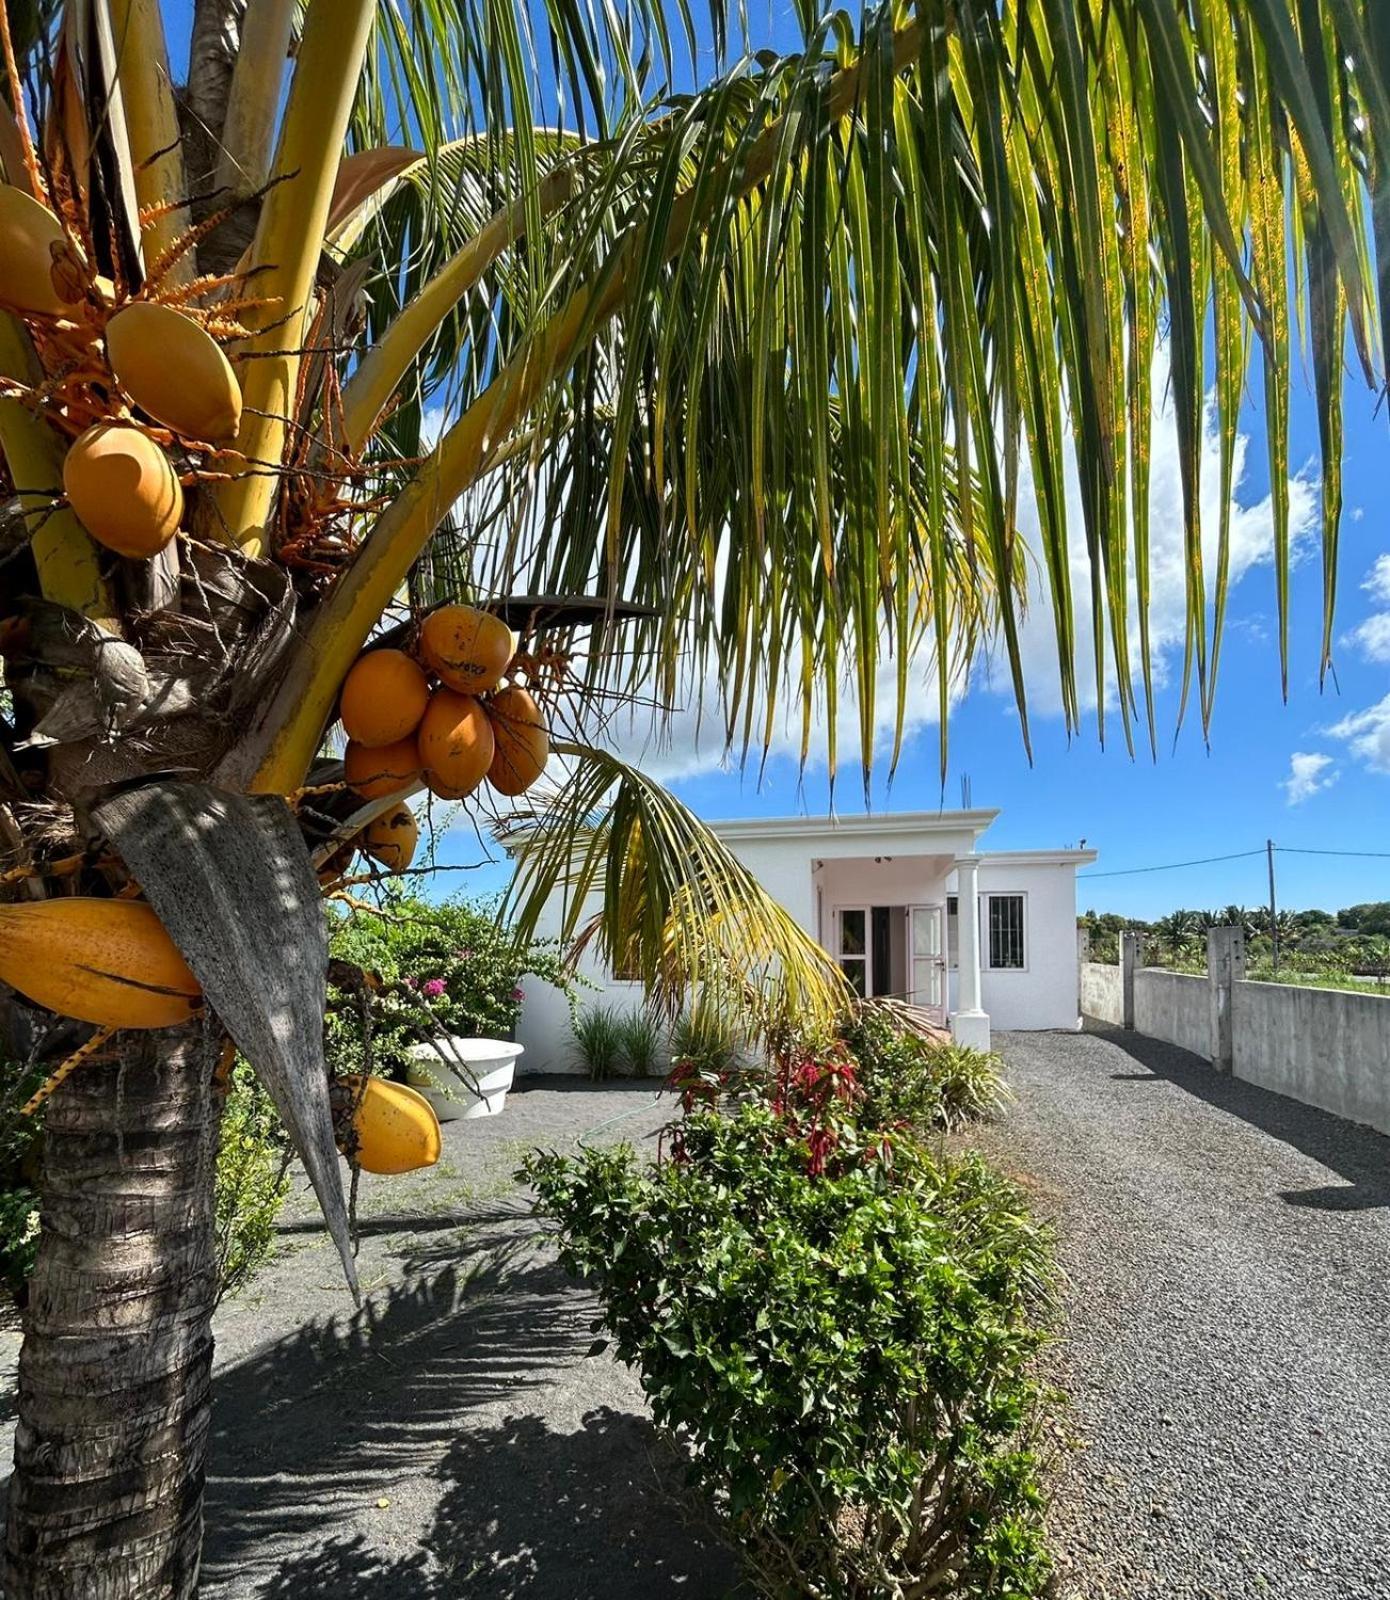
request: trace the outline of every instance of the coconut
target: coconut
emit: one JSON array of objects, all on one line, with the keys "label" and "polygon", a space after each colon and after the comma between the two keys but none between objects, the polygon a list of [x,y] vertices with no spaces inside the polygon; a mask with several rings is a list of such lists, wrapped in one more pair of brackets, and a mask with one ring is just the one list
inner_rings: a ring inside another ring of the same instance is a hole
[{"label": "coconut", "polygon": [[201,987],[152,908],[142,901],[78,897],[0,904],[0,979],[34,1002],[60,1014],[101,1026],[125,1029],[162,1029],[190,1020],[201,1002]]},{"label": "coconut", "polygon": [[421,723],[418,736],[419,757],[429,788],[441,798],[454,800],[466,798],[481,784],[492,762],[495,744],[492,726],[479,700],[443,687],[435,691]]},{"label": "coconut", "polygon": [[353,1096],[352,1126],[357,1164],[366,1172],[380,1174],[400,1174],[436,1164],[442,1145],[439,1120],[431,1104],[419,1091],[405,1085],[370,1076],[364,1084],[359,1076],[346,1076],[337,1081]]},{"label": "coconut", "polygon": [[174,308],[146,302],[133,302],[115,314],[107,324],[105,332],[107,354],[113,372],[123,391],[146,413],[179,434],[200,441],[225,441],[237,437],[243,401],[238,381],[222,349],[200,324]]},{"label": "coconut", "polygon": [[415,740],[408,737],[389,745],[372,747],[349,741],[344,756],[345,776],[350,787],[365,800],[384,798],[414,785],[420,777],[420,762]]},{"label": "coconut", "polygon": [[447,687],[466,694],[480,695],[497,687],[516,650],[516,637],[501,619],[489,613],[465,605],[446,605],[428,614],[420,628],[419,647],[423,660]]},{"label": "coconut", "polygon": [[124,556],[141,559],[153,556],[166,546],[178,528],[183,512],[183,492],[168,456],[138,427],[130,423],[104,422],[90,427],[74,442],[63,462],[64,488],[74,513],[95,540]]},{"label": "coconut", "polygon": [[524,688],[512,686],[500,691],[484,703],[495,737],[495,752],[487,774],[490,785],[498,792],[509,797],[518,796],[531,787],[543,773],[549,754],[549,741],[544,715],[532,695]]},{"label": "coconut", "polygon": [[13,185],[0,184],[0,305],[23,314],[63,315],[70,303],[53,280],[53,246],[64,247],[68,240],[56,215],[29,194]]},{"label": "coconut", "polygon": [[381,649],[368,652],[357,659],[344,680],[340,701],[340,715],[350,738],[364,746],[379,747],[407,738],[418,727],[431,696],[424,672],[410,656],[396,649]]},{"label": "coconut", "polygon": [[418,826],[413,812],[407,805],[400,805],[373,821],[363,832],[361,846],[363,852],[395,872],[403,871],[411,864],[418,841]]}]

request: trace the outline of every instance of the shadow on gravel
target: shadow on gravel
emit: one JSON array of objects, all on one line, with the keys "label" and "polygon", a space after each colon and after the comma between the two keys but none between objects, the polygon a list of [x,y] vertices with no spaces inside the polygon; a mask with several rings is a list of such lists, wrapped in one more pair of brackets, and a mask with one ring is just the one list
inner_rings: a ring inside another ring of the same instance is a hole
[{"label": "shadow on gravel", "polygon": [[[700,1600],[726,1595],[735,1576],[732,1559],[715,1538],[688,1528],[668,1495],[680,1478],[669,1450],[647,1419],[606,1409],[590,1413],[577,1433],[551,1432],[535,1392],[585,1357],[592,1306],[549,1254],[537,1248],[537,1226],[527,1215],[499,1210],[486,1225],[448,1243],[432,1240],[405,1260],[404,1280],[351,1315],[319,1320],[216,1375],[203,1592],[268,1600],[322,1600],[361,1596],[378,1600],[441,1600],[458,1595],[560,1600],[586,1593],[627,1600],[676,1592]],[[418,1544],[359,1531],[397,1483],[436,1480],[434,1523]]]},{"label": "shadow on gravel", "polygon": [[359,1534],[332,1540],[284,1563],[257,1589],[258,1600],[449,1600],[456,1595],[491,1600],[565,1600],[602,1595],[605,1600],[653,1600],[674,1594],[705,1600],[731,1595],[736,1575],[731,1558],[715,1539],[684,1526],[667,1498],[680,1469],[647,1420],[601,1408],[585,1416],[579,1432],[552,1433],[538,1417],[513,1418],[463,1439],[440,1465],[441,1497],[433,1527],[418,1550],[400,1557],[373,1547]]},{"label": "shadow on gravel", "polygon": [[1164,1080],[1290,1145],[1346,1179],[1345,1184],[1281,1191],[1280,1198],[1290,1205],[1333,1211],[1359,1211],[1390,1206],[1390,1139],[1369,1128],[1217,1072],[1206,1061],[1165,1042],[1116,1028],[1088,1026],[1148,1070],[1144,1073],[1112,1073],[1113,1080],[1138,1082]]}]

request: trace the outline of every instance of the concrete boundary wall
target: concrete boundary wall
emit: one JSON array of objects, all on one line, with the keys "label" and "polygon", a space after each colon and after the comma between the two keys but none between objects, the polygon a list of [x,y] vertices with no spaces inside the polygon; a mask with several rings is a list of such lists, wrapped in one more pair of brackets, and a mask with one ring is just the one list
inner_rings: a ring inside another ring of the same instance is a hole
[{"label": "concrete boundary wall", "polygon": [[1143,969],[1135,974],[1135,1001],[1134,1030],[1165,1041],[1210,1060],[1213,1054],[1212,1044],[1209,983],[1206,977],[1169,972],[1159,969]]},{"label": "concrete boundary wall", "polygon": [[1345,991],[1246,981],[1233,984],[1233,1067],[1236,1076],[1283,1095],[1390,1134],[1390,998]]},{"label": "concrete boundary wall", "polygon": [[1124,1025],[1121,967],[1117,965],[1086,961],[1080,965],[1080,1008],[1083,1015],[1118,1026]]},{"label": "concrete boundary wall", "polygon": [[1120,965],[1084,962],[1081,967],[1081,1006],[1084,1018],[1120,1026],[1172,1044],[1212,1062],[1214,1068],[1293,1099],[1390,1134],[1390,997],[1338,990],[1245,980],[1243,943],[1238,929],[1213,929],[1208,936],[1208,975],[1195,977],[1142,966],[1142,940],[1126,934]]}]

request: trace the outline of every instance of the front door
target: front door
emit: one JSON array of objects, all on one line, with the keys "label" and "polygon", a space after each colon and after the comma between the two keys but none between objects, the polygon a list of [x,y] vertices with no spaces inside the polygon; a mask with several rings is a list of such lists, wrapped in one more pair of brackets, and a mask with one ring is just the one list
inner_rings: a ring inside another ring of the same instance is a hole
[{"label": "front door", "polygon": [[870,939],[870,908],[866,906],[837,908],[837,946],[836,953],[841,969],[854,993],[863,998],[873,994],[872,953]]},{"label": "front door", "polygon": [[946,990],[945,907],[938,904],[909,907],[909,948],[910,954],[909,1003],[932,1012],[944,1023],[947,999]]}]

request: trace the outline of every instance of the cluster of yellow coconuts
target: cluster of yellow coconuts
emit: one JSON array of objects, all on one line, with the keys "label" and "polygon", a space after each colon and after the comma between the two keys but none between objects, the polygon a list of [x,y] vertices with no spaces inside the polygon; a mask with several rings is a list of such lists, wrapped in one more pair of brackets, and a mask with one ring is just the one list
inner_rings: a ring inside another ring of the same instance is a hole
[{"label": "cluster of yellow coconuts", "polygon": [[343,683],[339,710],[348,739],[344,760],[346,783],[363,799],[381,798],[422,781],[442,799],[461,800],[474,793],[485,780],[501,796],[518,797],[538,781],[548,761],[549,741],[545,718],[531,692],[507,678],[516,653],[516,636],[498,616],[466,605],[446,605],[431,612],[419,627],[414,653],[392,648],[370,649],[356,660]]},{"label": "cluster of yellow coconuts", "polygon": [[[74,513],[96,542],[125,557],[144,560],[163,550],[180,526],[185,505],[181,483],[167,452],[131,416],[131,405],[175,434],[201,445],[221,445],[237,437],[243,400],[237,379],[221,347],[195,319],[176,307],[136,299],[107,316],[99,339],[111,376],[109,414],[92,421],[71,444],[63,463],[63,489]],[[0,306],[30,319],[87,320],[84,275],[64,268],[72,251],[56,215],[24,190],[0,184]],[[114,291],[98,278],[96,291],[114,304]]]}]

